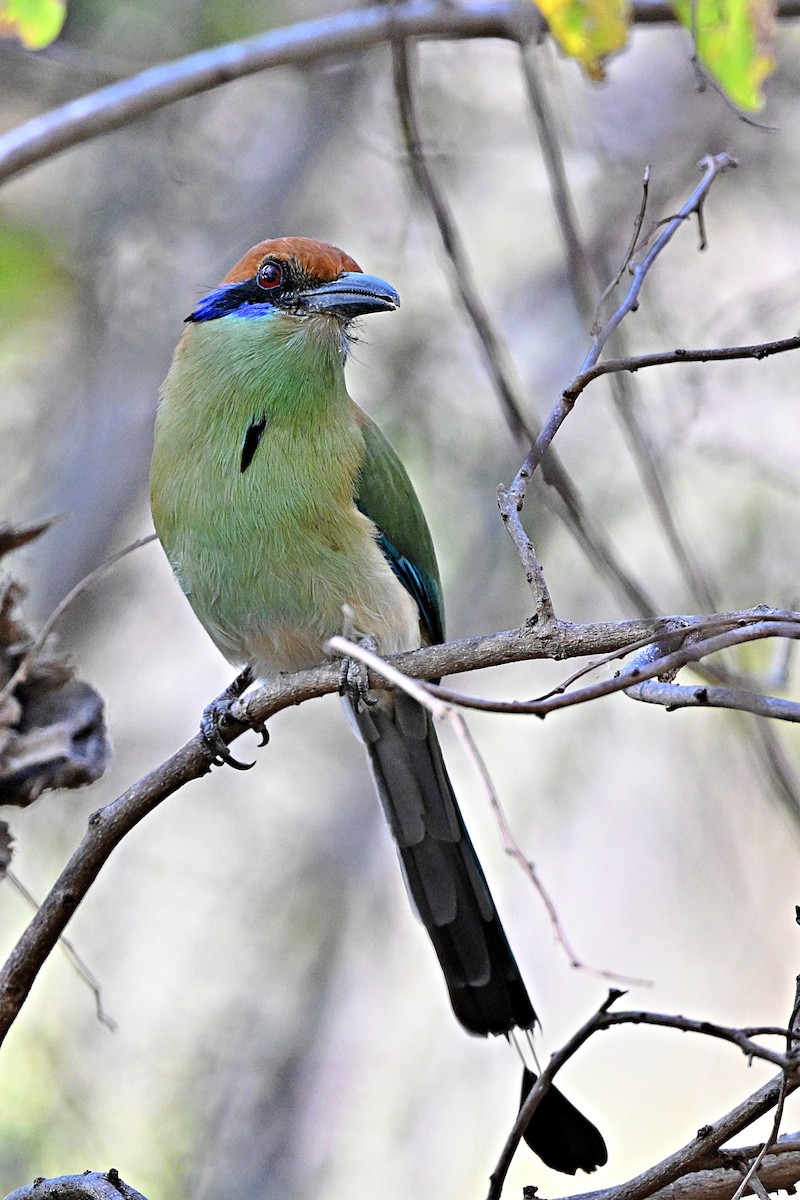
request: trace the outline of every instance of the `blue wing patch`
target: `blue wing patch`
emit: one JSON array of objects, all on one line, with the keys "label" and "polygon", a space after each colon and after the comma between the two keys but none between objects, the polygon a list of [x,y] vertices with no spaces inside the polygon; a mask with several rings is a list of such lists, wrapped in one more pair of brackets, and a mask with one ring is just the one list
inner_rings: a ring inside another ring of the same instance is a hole
[{"label": "blue wing patch", "polygon": [[[395,576],[408,592],[417,605],[419,611],[421,626],[428,644],[437,644],[444,642],[444,633],[441,615],[441,602],[438,585],[426,572],[416,566],[398,550],[378,526],[376,541]],[[356,505],[363,514],[369,517],[357,498]]]},{"label": "blue wing patch", "polygon": [[420,615],[421,625],[428,642],[432,644],[441,643],[444,639],[436,586],[426,573],[416,567],[405,557],[401,555],[385,535],[379,531],[377,542],[394,574],[416,602]]}]

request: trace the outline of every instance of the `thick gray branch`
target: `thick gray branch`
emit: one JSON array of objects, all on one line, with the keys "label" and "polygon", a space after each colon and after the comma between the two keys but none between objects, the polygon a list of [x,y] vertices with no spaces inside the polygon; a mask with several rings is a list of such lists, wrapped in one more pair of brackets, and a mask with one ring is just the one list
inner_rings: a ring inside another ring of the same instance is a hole
[{"label": "thick gray branch", "polygon": [[18,1189],[7,1195],[6,1200],[147,1200],[143,1195],[123,1181],[116,1170],[112,1169],[105,1173],[87,1171],[83,1174],[46,1179],[42,1178],[37,1179],[30,1185]]}]

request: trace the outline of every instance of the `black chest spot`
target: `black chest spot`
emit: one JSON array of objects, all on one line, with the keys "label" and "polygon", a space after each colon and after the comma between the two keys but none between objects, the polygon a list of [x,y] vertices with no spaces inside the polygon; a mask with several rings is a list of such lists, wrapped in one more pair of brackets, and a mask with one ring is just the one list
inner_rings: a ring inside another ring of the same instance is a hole
[{"label": "black chest spot", "polygon": [[252,420],[246,431],[242,443],[240,463],[240,470],[243,474],[251,463],[266,428],[266,416]]}]

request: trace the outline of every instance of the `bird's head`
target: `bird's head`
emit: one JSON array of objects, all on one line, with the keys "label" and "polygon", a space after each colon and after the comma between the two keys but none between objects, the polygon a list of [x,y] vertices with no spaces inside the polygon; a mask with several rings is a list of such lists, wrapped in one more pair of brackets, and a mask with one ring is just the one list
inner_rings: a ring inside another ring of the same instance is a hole
[{"label": "bird's head", "polygon": [[221,284],[201,300],[187,320],[191,323],[207,322],[230,316],[249,319],[281,314],[302,320],[316,314],[336,319],[342,327],[355,318],[369,313],[394,310],[400,302],[397,292],[383,279],[363,273],[357,263],[347,254],[335,247],[316,240],[298,237],[288,237],[262,241],[250,249],[225,277]]}]

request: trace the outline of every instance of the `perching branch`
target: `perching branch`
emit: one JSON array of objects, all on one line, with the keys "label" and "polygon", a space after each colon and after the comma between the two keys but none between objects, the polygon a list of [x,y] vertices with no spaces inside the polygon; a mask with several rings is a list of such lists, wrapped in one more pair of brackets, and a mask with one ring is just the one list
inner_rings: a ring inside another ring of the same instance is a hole
[{"label": "perching branch", "polygon": [[111,1169],[104,1173],[87,1171],[82,1174],[48,1179],[38,1178],[30,1185],[18,1189],[9,1194],[4,1200],[147,1200],[144,1196],[121,1179],[117,1170]]},{"label": "perching branch", "polygon": [[[633,687],[645,681],[672,674],[685,666],[699,662],[705,657],[736,645],[769,637],[800,638],[800,614],[785,614],[776,610],[762,621],[763,614],[756,609],[748,613],[721,615],[701,620],[686,618],[666,619],[661,634],[650,643],[655,647],[669,635],[665,645],[677,640],[681,643],[678,648],[636,658],[613,677],[568,692],[567,685],[549,692],[544,697],[528,700],[491,700],[459,693],[438,685],[426,684],[432,694],[462,707],[508,714],[525,714],[543,717],[556,710],[574,706],[620,691],[630,692]],[[749,693],[743,690],[742,711],[751,711],[748,705]],[[712,631],[705,638],[698,635],[701,629]],[[726,707],[741,707],[731,702]],[[728,689],[732,694],[740,689]]]},{"label": "perching branch", "polygon": [[[109,805],[90,816],[87,832],[0,971],[0,1045],[11,1027],[41,969],[76,910],[119,842],[166,798],[191,781],[210,772],[208,751],[198,734]],[[613,623],[594,626],[571,626],[561,623],[545,635],[532,631],[517,631],[433,647],[399,656],[394,661],[408,674],[421,679],[525,658],[607,653],[646,636],[656,636],[661,625],[653,621]],[[339,690],[339,668],[336,662],[284,677],[272,686],[259,688],[248,700],[243,713],[266,719],[285,708]],[[237,728],[222,734],[230,743],[243,731]]]},{"label": "perching branch", "polygon": [[[423,680],[495,665],[537,659],[560,659],[616,653],[622,654],[643,639],[662,640],[672,631],[683,642],[678,649],[655,660],[647,669],[622,670],[613,680],[604,680],[567,695],[552,696],[548,701],[492,702],[443,694],[446,700],[495,711],[540,714],[622,690],[658,673],[673,670],[738,642],[773,636],[800,637],[800,614],[758,609],[743,613],[725,614],[710,619],[676,617],[655,621],[613,622],[580,626],[558,620],[542,632],[533,627],[430,647],[392,657],[389,661],[410,677]],[[110,804],[92,815],[83,839],[0,971],[0,1045],[10,1028],[46,960],[108,858],[124,836],[165,799],[187,783],[210,772],[209,753],[199,734]],[[234,716],[257,727],[281,710],[339,689],[339,664],[332,663],[280,678],[277,683],[259,688],[234,706]],[[685,634],[704,628],[724,630],[690,642]],[[235,728],[222,734],[231,743],[243,730]]]}]

